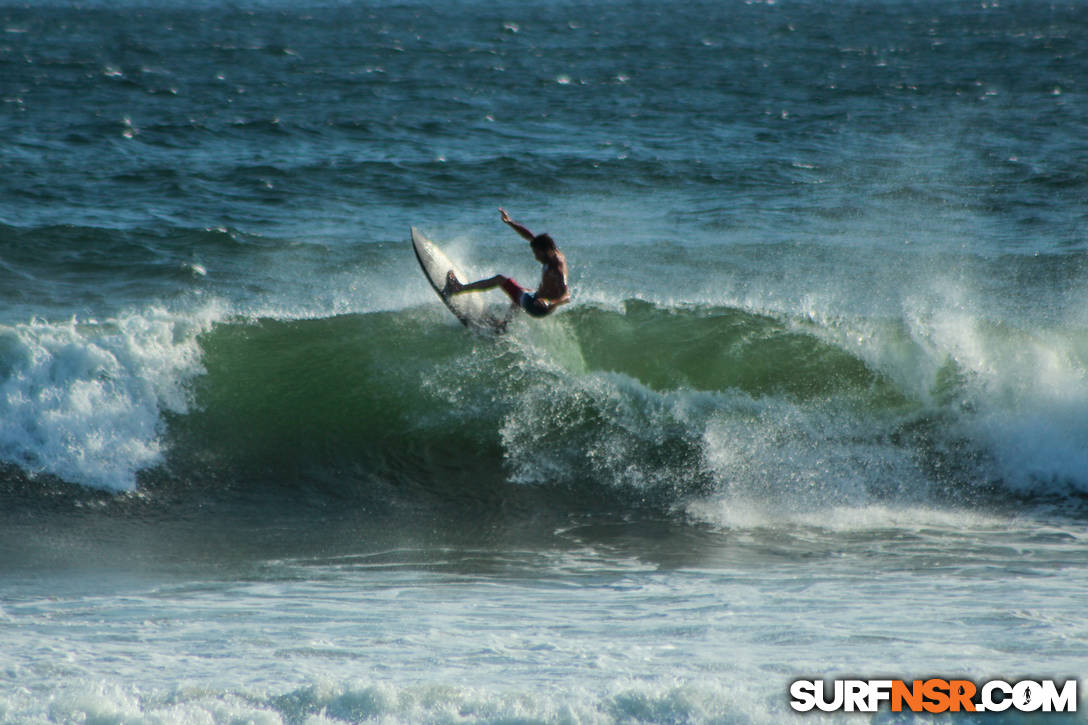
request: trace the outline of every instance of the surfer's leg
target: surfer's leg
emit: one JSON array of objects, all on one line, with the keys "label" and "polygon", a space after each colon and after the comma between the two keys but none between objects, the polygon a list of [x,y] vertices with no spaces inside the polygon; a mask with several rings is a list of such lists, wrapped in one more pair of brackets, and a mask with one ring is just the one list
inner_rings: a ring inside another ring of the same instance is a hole
[{"label": "surfer's leg", "polygon": [[[463,292],[480,292],[484,290],[494,290],[495,287],[500,286],[510,294],[507,288],[510,283],[514,283],[517,287],[517,283],[501,274],[497,274],[484,280],[467,284],[460,284],[452,271],[446,275],[446,291],[450,294],[459,294]],[[522,292],[519,286],[517,291]]]},{"label": "surfer's leg", "polygon": [[451,270],[447,276],[447,292],[451,294],[457,294],[467,292],[489,290],[504,284],[509,279],[502,275],[496,275],[493,277],[467,284],[463,284],[457,280],[453,272]]},{"label": "surfer's leg", "polygon": [[524,300],[529,294],[527,290],[519,285],[513,278],[503,278],[501,285],[503,290],[511,300],[514,305],[524,307]]}]

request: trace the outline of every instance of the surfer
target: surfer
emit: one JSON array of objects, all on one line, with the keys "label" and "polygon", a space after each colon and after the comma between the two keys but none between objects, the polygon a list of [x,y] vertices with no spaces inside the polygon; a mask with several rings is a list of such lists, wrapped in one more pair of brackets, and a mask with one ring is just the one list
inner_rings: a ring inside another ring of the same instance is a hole
[{"label": "surfer", "polygon": [[536,258],[544,267],[540,284],[535,292],[523,288],[512,278],[500,275],[463,285],[451,270],[447,277],[446,293],[453,294],[480,291],[501,287],[514,303],[533,317],[542,317],[548,315],[557,307],[570,301],[571,296],[567,279],[568,271],[565,257],[548,234],[535,235],[525,227],[511,218],[505,209],[499,208],[502,220],[529,242]]}]

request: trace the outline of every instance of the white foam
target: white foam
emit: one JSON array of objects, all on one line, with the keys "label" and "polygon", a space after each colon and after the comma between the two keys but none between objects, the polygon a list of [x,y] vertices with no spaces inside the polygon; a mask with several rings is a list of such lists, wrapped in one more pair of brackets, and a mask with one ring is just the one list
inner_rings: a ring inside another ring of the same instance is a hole
[{"label": "white foam", "polygon": [[105,320],[32,321],[0,328],[0,364],[4,365],[0,394],[0,457],[33,474],[46,473],[70,482],[111,490],[130,490],[135,487],[137,471],[159,463],[163,453],[163,411],[185,412],[189,403],[185,384],[202,370],[197,335],[208,329],[218,313],[214,306],[178,313],[154,306]]},{"label": "white foam", "polygon": [[919,287],[892,290],[882,302],[880,317],[844,311],[845,302],[833,295],[807,294],[797,309],[783,309],[765,300],[744,300],[739,303],[746,309],[765,310],[792,321],[808,332],[857,356],[914,401],[949,420],[946,435],[971,441],[993,468],[978,471],[979,480],[994,479],[1021,492],[1088,492],[1088,349],[1088,329],[1072,321],[1052,320],[1044,309],[1034,319],[1007,320],[990,312],[993,302],[962,275],[954,277],[935,276]]},{"label": "white foam", "polygon": [[684,510],[696,520],[727,529],[773,529],[785,527],[801,527],[812,530],[832,532],[837,534],[886,530],[909,531],[925,528],[952,531],[989,529],[1008,525],[1007,520],[976,512],[943,508],[929,505],[874,503],[855,505],[814,506],[806,510],[776,506],[774,500],[724,494],[689,502]]},{"label": "white foam", "polygon": [[[21,697],[15,692],[7,704],[12,721],[29,722],[68,722],[111,723],[199,725],[242,722],[258,725],[281,725],[285,721],[282,715],[266,703],[256,702],[229,692],[213,692],[201,689],[180,689],[173,691],[145,692],[136,687],[108,681],[91,681],[65,685],[44,703]],[[4,704],[0,702],[0,715],[4,714]]]},{"label": "white foam", "polygon": [[928,301],[911,301],[906,312],[911,339],[929,355],[932,369],[951,366],[960,379],[959,431],[979,443],[996,463],[1000,479],[1008,486],[1024,491],[1047,489],[1088,491],[1088,363],[1081,354],[1081,341],[1088,340],[1088,331],[1067,325],[1013,323],[993,321],[974,301],[980,296],[968,293],[959,285],[940,287]]},{"label": "white foam", "polygon": [[191,725],[236,722],[277,725],[287,722],[304,722],[310,725],[352,722],[413,723],[572,722],[602,725],[625,722],[727,722],[772,723],[793,718],[777,692],[755,691],[738,683],[730,686],[709,678],[691,681],[665,677],[649,681],[620,677],[596,691],[580,686],[531,691],[482,686],[428,682],[407,685],[363,680],[319,681],[287,693],[235,692],[181,687],[171,691],[145,691],[135,686],[103,681],[68,684],[44,703],[14,692],[0,698],[0,715],[24,722],[104,722]]}]

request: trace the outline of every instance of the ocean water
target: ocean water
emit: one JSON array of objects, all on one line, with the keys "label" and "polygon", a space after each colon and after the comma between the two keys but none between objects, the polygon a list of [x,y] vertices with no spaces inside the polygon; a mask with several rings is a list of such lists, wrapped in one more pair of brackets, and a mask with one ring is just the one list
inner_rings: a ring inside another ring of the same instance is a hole
[{"label": "ocean water", "polygon": [[[447,1],[93,0],[0,4],[0,723],[474,723],[1085,722],[1084,713],[1052,715],[793,714],[787,690],[795,678],[1082,679],[1088,666],[1088,3],[936,0]],[[412,224],[443,244],[473,275],[509,274],[530,285],[539,271],[525,244],[499,221],[497,206],[558,242],[570,261],[573,302],[543,321],[517,316],[504,336],[477,335],[460,326],[426,285],[408,243]]]}]

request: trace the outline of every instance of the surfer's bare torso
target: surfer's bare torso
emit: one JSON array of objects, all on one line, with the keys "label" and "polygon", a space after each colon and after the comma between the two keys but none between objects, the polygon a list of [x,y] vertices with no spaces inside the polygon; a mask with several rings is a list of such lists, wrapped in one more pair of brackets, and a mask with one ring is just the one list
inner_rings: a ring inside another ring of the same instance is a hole
[{"label": "surfer's bare torso", "polygon": [[568,269],[565,257],[548,234],[535,235],[524,226],[512,220],[506,210],[500,208],[502,220],[530,242],[535,257],[543,266],[541,281],[535,292],[523,288],[512,278],[501,275],[463,285],[451,272],[447,279],[447,292],[452,295],[501,287],[516,305],[520,306],[530,315],[539,317],[549,314],[557,307],[570,301],[571,297],[568,281]]}]

